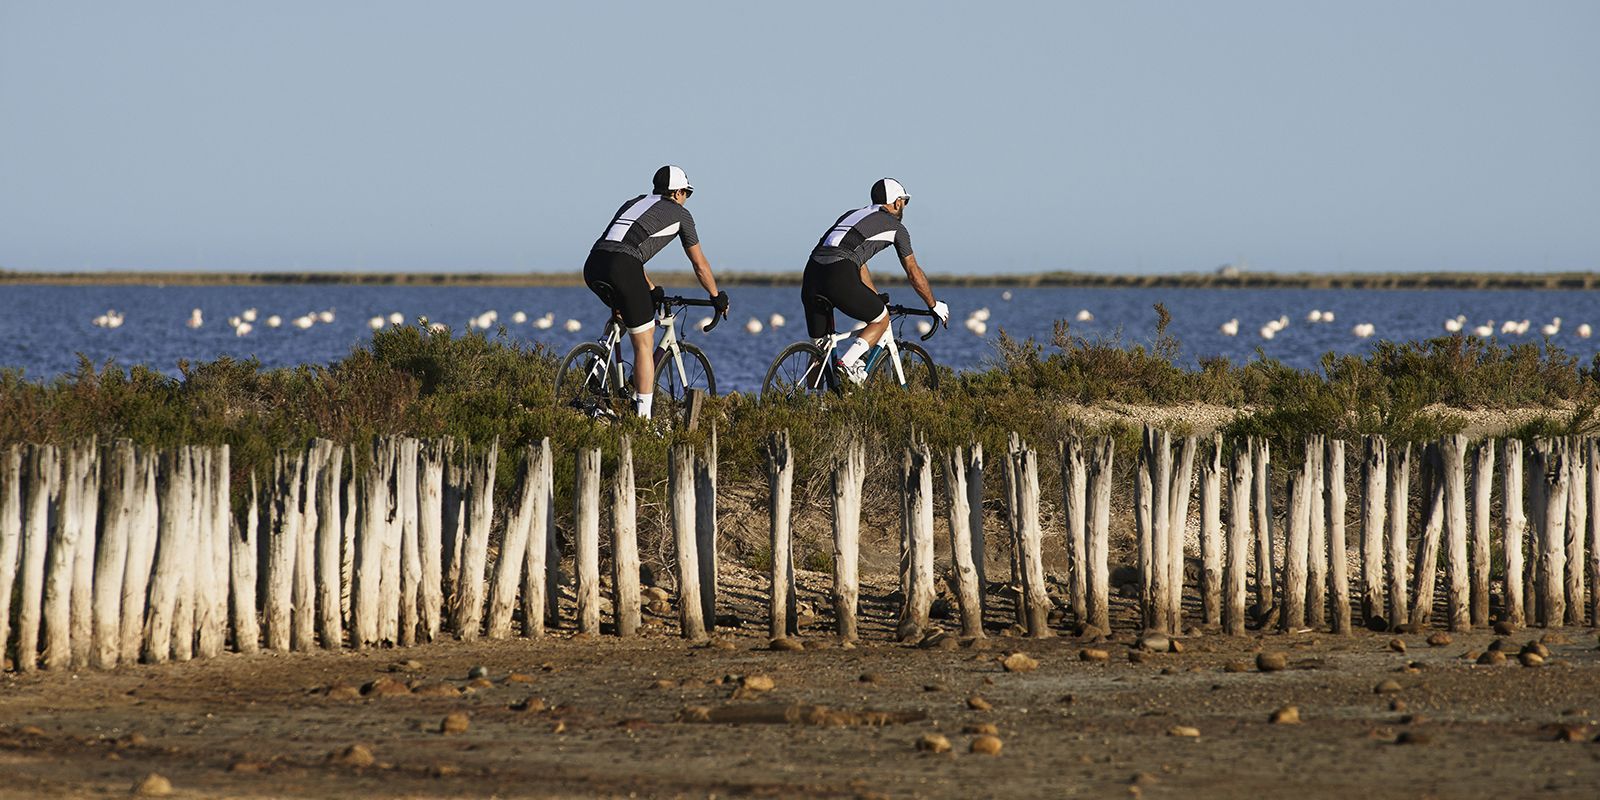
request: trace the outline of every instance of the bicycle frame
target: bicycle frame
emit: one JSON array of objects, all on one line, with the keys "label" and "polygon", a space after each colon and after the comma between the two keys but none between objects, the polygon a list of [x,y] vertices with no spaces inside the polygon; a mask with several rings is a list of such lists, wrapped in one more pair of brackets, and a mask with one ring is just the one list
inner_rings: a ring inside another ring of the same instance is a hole
[{"label": "bicycle frame", "polygon": [[[592,379],[603,373],[612,391],[623,391],[627,389],[629,376],[622,374],[621,344],[626,331],[614,314],[607,322],[604,334],[599,341],[606,350],[607,356],[604,362],[594,364],[586,378]],[[682,362],[682,352],[676,332],[676,313],[669,304],[664,310],[657,308],[656,324],[661,333],[655,344],[655,351],[662,351],[671,361],[671,367],[676,371],[680,384],[687,384],[687,375]],[[663,365],[657,362],[656,366],[659,370]],[[685,305],[679,304],[676,308],[683,309]]]}]

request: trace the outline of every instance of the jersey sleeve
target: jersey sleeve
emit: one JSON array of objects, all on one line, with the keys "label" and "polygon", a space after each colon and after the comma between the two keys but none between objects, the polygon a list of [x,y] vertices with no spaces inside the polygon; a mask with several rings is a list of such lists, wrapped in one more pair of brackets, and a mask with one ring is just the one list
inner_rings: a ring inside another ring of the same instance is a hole
[{"label": "jersey sleeve", "polygon": [[913,251],[909,233],[903,225],[899,225],[894,240],[894,245],[899,258],[904,259],[913,255]]},{"label": "jersey sleeve", "polygon": [[680,221],[679,235],[683,247],[687,249],[699,244],[698,236],[693,217],[687,210],[679,206],[682,217]]}]

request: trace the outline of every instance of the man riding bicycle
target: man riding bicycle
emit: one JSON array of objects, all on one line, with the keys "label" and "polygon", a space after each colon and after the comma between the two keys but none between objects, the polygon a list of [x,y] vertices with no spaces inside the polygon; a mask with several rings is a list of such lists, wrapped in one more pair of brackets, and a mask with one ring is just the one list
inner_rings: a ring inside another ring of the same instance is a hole
[{"label": "man riding bicycle", "polygon": [[912,251],[909,234],[901,221],[910,196],[899,182],[889,177],[875,182],[871,189],[871,205],[843,213],[812,250],[802,281],[802,296],[808,333],[813,339],[825,336],[831,330],[833,307],[868,325],[838,360],[837,366],[853,383],[862,383],[868,374],[862,358],[872,351],[889,328],[889,314],[872,281],[866,262],[893,243],[912,288],[944,326],[948,327],[949,307],[936,299]]},{"label": "man riding bicycle", "polygon": [[645,274],[644,264],[676,237],[680,239],[697,279],[713,301],[715,311],[727,318],[729,299],[726,292],[719,292],[710,266],[700,246],[693,218],[684,205],[694,190],[681,167],[671,165],[660,167],[654,175],[652,193],[632,199],[623,204],[594,245],[584,267],[584,282],[621,317],[633,346],[635,399],[638,416],[651,417],[655,371],[653,340],[656,306],[666,293]]}]

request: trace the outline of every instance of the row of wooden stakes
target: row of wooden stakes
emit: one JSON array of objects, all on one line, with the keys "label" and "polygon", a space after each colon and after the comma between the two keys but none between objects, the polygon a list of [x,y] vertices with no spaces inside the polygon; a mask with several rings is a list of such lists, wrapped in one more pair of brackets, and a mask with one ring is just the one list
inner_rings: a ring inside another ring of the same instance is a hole
[{"label": "row of wooden stakes", "polygon": [[[413,645],[449,634],[464,640],[522,635],[536,637],[560,621],[553,462],[548,439],[527,448],[513,506],[492,538],[498,442],[472,453],[450,441],[381,436],[371,443],[362,475],[354,475],[355,450],[323,439],[278,455],[264,493],[252,474],[242,515],[233,513],[228,447],[184,447],[152,453],[129,443],[14,446],[0,453],[0,645],[17,670],[180,660],[241,651]],[[1539,439],[1526,453],[1520,440],[1469,442],[1453,435],[1419,449],[1422,532],[1409,559],[1412,449],[1369,436],[1363,444],[1356,548],[1348,548],[1345,441],[1311,436],[1288,480],[1283,521],[1274,516],[1270,449],[1264,439],[1181,438],[1147,427],[1137,457],[1133,490],[1140,623],[1149,629],[1184,632],[1184,586],[1191,499],[1198,494],[1199,624],[1242,634],[1252,574],[1255,614],[1289,630],[1324,626],[1347,633],[1357,610],[1368,627],[1429,623],[1441,544],[1446,556],[1446,606],[1451,629],[1488,624],[1492,564],[1502,564],[1499,616],[1514,623],[1577,624],[1600,617],[1600,592],[1584,593],[1600,584],[1600,535],[1590,510],[1600,510],[1600,439]],[[905,450],[898,480],[901,500],[899,637],[927,630],[939,578],[934,561],[934,471],[943,472],[951,561],[948,572],[964,636],[983,636],[985,588],[984,455],[981,446],[935,454],[920,440]],[[600,535],[604,500],[610,503],[613,631],[629,637],[642,626],[635,489],[630,443],[624,438],[605,493],[599,449],[576,453],[572,533],[577,631],[601,633]],[[1059,444],[1067,609],[1083,624],[1108,631],[1114,440],[1102,437]],[[680,631],[689,639],[704,639],[718,607],[716,435],[704,450],[677,444],[670,452],[668,488]],[[1013,434],[1003,457],[1004,515],[1017,621],[1031,637],[1049,635],[1054,602],[1047,593],[1037,452]],[[852,443],[832,466],[833,607],[837,635],[857,638],[863,448]],[[770,636],[781,638],[797,633],[791,531],[794,460],[785,432],[767,442],[771,549]],[[1492,525],[1496,454],[1501,462],[1500,520]],[[1496,532],[1503,559],[1492,559]]]}]

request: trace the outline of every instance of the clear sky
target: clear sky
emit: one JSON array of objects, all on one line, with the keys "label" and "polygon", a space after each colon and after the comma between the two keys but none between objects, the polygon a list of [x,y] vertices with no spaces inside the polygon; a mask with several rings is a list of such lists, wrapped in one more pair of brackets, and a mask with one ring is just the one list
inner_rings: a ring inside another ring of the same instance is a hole
[{"label": "clear sky", "polygon": [[[837,214],[865,203],[871,181],[896,176],[915,196],[906,218],[919,259],[931,274],[1062,269],[1108,272],[1188,272],[1243,258],[1254,270],[1600,270],[1600,2],[904,2],[898,3],[110,2],[0,0],[0,269],[434,270],[575,271],[619,203],[646,190],[655,167],[680,163],[698,188],[689,204],[714,267],[794,271]],[[681,270],[687,260],[672,246],[650,266]]]}]

